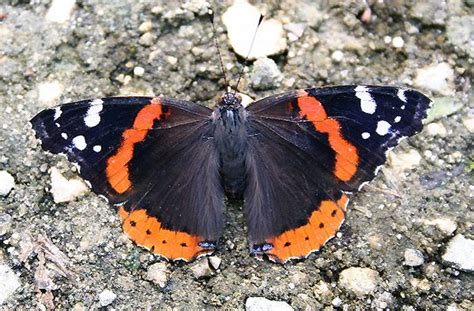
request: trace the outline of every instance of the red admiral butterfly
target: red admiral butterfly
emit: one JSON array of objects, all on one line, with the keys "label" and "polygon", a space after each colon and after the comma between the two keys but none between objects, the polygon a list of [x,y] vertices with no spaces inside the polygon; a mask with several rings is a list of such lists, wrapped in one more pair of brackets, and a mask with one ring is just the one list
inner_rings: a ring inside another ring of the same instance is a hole
[{"label": "red admiral butterfly", "polygon": [[422,129],[422,122],[431,103],[427,97],[417,91],[384,86],[337,86],[293,91],[265,98],[243,108],[239,94],[225,92],[214,110],[194,103],[162,97],[115,97],[75,102],[42,111],[30,121],[44,149],[56,154],[65,154],[70,161],[78,164],[81,176],[90,182],[93,191],[104,196],[116,207],[123,222],[123,228],[133,241],[170,260],[190,260],[214,252],[223,227],[224,197],[243,198],[251,253],[260,258],[267,256],[271,261],[284,262],[293,258],[302,258],[317,250],[333,237],[343,222],[349,194],[358,190],[375,176],[379,167],[386,161],[386,152],[405,137],[413,135]]}]

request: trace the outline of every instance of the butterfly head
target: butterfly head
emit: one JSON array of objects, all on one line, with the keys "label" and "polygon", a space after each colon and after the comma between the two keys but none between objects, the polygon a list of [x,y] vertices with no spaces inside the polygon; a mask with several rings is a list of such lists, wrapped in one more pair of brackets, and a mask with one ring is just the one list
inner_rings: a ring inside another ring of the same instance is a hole
[{"label": "butterfly head", "polygon": [[225,92],[220,98],[218,102],[218,106],[222,108],[229,109],[235,109],[241,107],[242,97],[238,94],[234,92]]}]

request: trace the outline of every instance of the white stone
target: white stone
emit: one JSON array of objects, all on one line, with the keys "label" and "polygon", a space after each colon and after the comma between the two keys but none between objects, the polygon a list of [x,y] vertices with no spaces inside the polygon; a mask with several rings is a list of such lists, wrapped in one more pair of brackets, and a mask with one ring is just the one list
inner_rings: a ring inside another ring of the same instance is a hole
[{"label": "white stone", "polygon": [[63,23],[68,21],[75,6],[75,0],[53,0],[46,14],[46,15],[45,19],[51,22]]},{"label": "white stone", "polygon": [[332,300],[331,304],[335,307],[337,308],[341,306],[342,305],[342,301],[340,297],[336,297]]},{"label": "white stone", "polygon": [[391,152],[388,154],[388,158],[391,165],[395,169],[399,171],[409,170],[412,169],[420,164],[422,158],[420,154],[417,150],[413,149],[410,149],[409,151],[402,153],[397,153]]},{"label": "white stone", "polygon": [[153,25],[151,21],[146,21],[139,25],[139,26],[138,30],[143,33],[148,32],[149,32],[153,29]]},{"label": "white stone", "polygon": [[69,180],[62,175],[57,168],[53,167],[51,170],[51,189],[50,191],[53,197],[54,202],[57,203],[67,202],[71,201],[87,192],[89,190],[85,183],[81,180],[77,178],[73,178]]},{"label": "white stone", "polygon": [[47,82],[43,82],[38,84],[37,88],[38,92],[38,101],[43,104],[49,104],[53,103],[58,100],[61,95],[63,91],[63,86],[60,82],[56,81],[49,81]]},{"label": "white stone", "polygon": [[390,127],[391,129],[391,124],[386,121],[382,120],[377,123],[376,133],[382,136],[386,135],[389,131]]},{"label": "white stone", "polygon": [[435,226],[444,233],[449,236],[453,234],[456,230],[457,226],[456,222],[450,219],[446,218],[436,218],[438,219],[426,220],[422,220],[423,224],[428,225],[433,225]]},{"label": "white stone", "polygon": [[454,94],[454,71],[448,63],[443,62],[441,63],[433,64],[417,70],[416,76],[414,80],[414,85],[419,88],[431,90],[440,94],[449,96]]},{"label": "white stone", "polygon": [[209,260],[201,260],[197,262],[189,269],[192,271],[193,276],[197,279],[209,276],[213,274],[213,272],[208,261]]},{"label": "white stone", "polygon": [[212,256],[208,258],[210,266],[216,270],[220,267],[222,260],[220,257],[214,256]]},{"label": "white stone", "polygon": [[6,171],[2,170],[1,172],[0,170],[0,196],[4,196],[8,195],[13,188],[15,184],[15,180],[14,180],[13,176]]},{"label": "white stone", "polygon": [[236,53],[245,58],[248,54],[250,59],[254,59],[266,56],[278,54],[285,50],[287,47],[286,37],[284,32],[282,23],[274,19],[264,19],[258,29],[253,46],[249,54],[250,45],[254,36],[261,13],[256,7],[244,0],[236,0],[233,5],[228,8],[222,17],[223,22],[226,27],[229,39],[232,47]]},{"label": "white stone", "polygon": [[18,277],[8,265],[1,264],[0,267],[0,305],[2,305],[21,285]]},{"label": "white stone", "polygon": [[361,104],[361,110],[367,114],[371,114],[375,113],[376,109],[376,104],[374,100],[368,91],[368,89],[364,86],[357,86],[355,89],[356,94],[355,94],[361,101],[360,106]]},{"label": "white stone", "polygon": [[266,57],[257,59],[254,63],[250,76],[250,80],[253,88],[262,90],[274,88],[279,86],[283,78],[282,74],[274,60]]},{"label": "white stone", "polygon": [[377,271],[367,268],[352,267],[342,271],[339,278],[339,285],[344,288],[354,293],[358,296],[368,295],[374,291],[377,286],[379,282],[379,275]]},{"label": "white stone", "polygon": [[81,135],[77,136],[72,139],[72,142],[75,148],[82,151],[83,150],[87,147],[87,144],[85,140],[85,137]]},{"label": "white stone", "polygon": [[166,286],[168,279],[167,272],[167,266],[165,262],[159,262],[149,266],[147,270],[146,278],[156,284],[162,288]]},{"label": "white stone", "polygon": [[467,271],[474,271],[474,240],[468,239],[462,235],[458,234],[450,241],[445,252],[442,257],[444,261],[455,266],[456,268]]},{"label": "white stone", "polygon": [[344,56],[343,52],[339,50],[335,50],[331,55],[332,60],[338,63],[342,61],[344,57]]},{"label": "white stone", "polygon": [[424,264],[424,258],[423,254],[419,251],[415,249],[406,249],[404,253],[404,265],[414,267],[416,267]]},{"label": "white stone", "polygon": [[392,46],[396,48],[402,48],[404,46],[404,42],[403,38],[399,37],[401,36],[397,36],[393,38],[392,42]]},{"label": "white stone", "polygon": [[447,131],[443,124],[439,122],[432,122],[426,126],[426,130],[429,136],[437,136],[444,137],[447,135]]},{"label": "white stone", "polygon": [[110,305],[117,297],[117,295],[111,291],[107,289],[105,290],[103,290],[99,295],[99,304],[103,307]]},{"label": "white stone", "polygon": [[466,118],[462,119],[462,121],[464,125],[470,133],[474,133],[474,117],[470,117],[472,118]]},{"label": "white stone", "polygon": [[145,69],[142,67],[138,66],[134,68],[133,72],[135,76],[143,76],[145,72]]},{"label": "white stone", "polygon": [[246,301],[245,306],[245,310],[248,311],[293,311],[294,309],[287,303],[283,301],[275,301],[262,297],[249,297]]}]

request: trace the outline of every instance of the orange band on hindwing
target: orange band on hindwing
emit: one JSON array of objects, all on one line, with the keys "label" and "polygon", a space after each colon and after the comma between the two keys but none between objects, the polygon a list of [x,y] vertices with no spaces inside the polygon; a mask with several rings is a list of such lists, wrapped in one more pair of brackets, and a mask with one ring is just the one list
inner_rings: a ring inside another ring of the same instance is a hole
[{"label": "orange band on hindwing", "polygon": [[202,255],[211,254],[214,250],[213,246],[208,248],[200,245],[205,240],[201,237],[183,232],[164,229],[156,217],[149,216],[145,210],[141,209],[128,212],[121,206],[118,211],[119,215],[122,220],[122,226],[125,233],[136,243],[149,249],[153,252],[170,260],[177,260],[181,259],[186,261],[190,261]]},{"label": "orange band on hindwing", "polygon": [[272,248],[264,253],[271,259],[277,262],[284,262],[293,258],[302,258],[307,256],[311,253],[320,249],[327,241],[333,237],[343,223],[345,215],[345,207],[348,201],[348,197],[344,193],[338,201],[325,200],[321,202],[319,206],[310,216],[306,224],[295,229],[288,230],[277,236],[264,242],[272,244]]},{"label": "orange band on hindwing", "polygon": [[356,147],[349,142],[343,137],[340,124],[337,120],[327,116],[327,114],[322,104],[313,96],[306,95],[298,98],[298,105],[300,109],[299,116],[308,120],[311,121],[317,131],[323,133],[327,133],[330,147],[336,154],[334,172],[333,172],[341,181],[348,181],[353,177],[357,170],[359,159]]},{"label": "orange band on hindwing", "polygon": [[106,173],[109,184],[117,193],[123,193],[129,189],[132,185],[129,177],[128,162],[133,158],[134,145],[144,140],[149,130],[153,128],[154,120],[158,120],[164,116],[169,116],[171,113],[169,109],[165,112],[163,111],[163,107],[158,99],[153,99],[150,104],[144,106],[137,114],[131,128],[124,131],[121,144],[116,153],[108,159],[106,166]]}]

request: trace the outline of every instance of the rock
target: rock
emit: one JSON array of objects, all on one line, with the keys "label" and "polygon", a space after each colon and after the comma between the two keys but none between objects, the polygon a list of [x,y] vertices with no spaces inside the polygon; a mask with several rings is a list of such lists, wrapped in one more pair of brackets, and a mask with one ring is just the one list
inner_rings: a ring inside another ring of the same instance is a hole
[{"label": "rock", "polygon": [[13,188],[15,184],[15,181],[12,175],[7,172],[2,170],[1,172],[0,170],[0,196],[7,196]]},{"label": "rock", "polygon": [[393,308],[393,303],[394,297],[388,292],[384,292],[380,294],[377,294],[372,302],[371,307],[372,305],[372,309],[383,310]]},{"label": "rock", "polygon": [[275,301],[267,299],[263,297],[250,297],[246,300],[245,307],[246,311],[290,311],[294,310],[289,304],[283,301]]},{"label": "rock", "polygon": [[146,47],[151,46],[153,45],[156,39],[156,35],[150,32],[145,32],[139,39],[139,44]]},{"label": "rock", "polygon": [[21,285],[18,277],[8,265],[0,265],[0,306],[7,300],[9,296],[13,294]]},{"label": "rock", "polygon": [[449,19],[447,25],[447,35],[448,41],[452,43],[457,49],[462,51],[468,54],[471,58],[474,57],[474,16],[470,14],[462,16],[454,16]]},{"label": "rock", "polygon": [[416,267],[424,264],[424,258],[423,254],[419,251],[415,249],[406,249],[404,253],[404,265],[414,267]]},{"label": "rock", "polygon": [[212,256],[208,258],[209,264],[212,268],[216,270],[220,267],[222,260],[220,257],[214,256]]},{"label": "rock", "polygon": [[335,62],[337,63],[341,62],[344,58],[344,56],[343,52],[339,50],[335,50],[331,55],[331,59]]},{"label": "rock", "polygon": [[142,67],[138,66],[134,68],[133,72],[135,76],[143,76],[144,72],[145,74],[145,69]]},{"label": "rock", "polygon": [[431,136],[436,136],[445,137],[447,133],[447,131],[443,124],[438,122],[439,123],[433,123],[435,122],[428,124],[426,127],[427,134]]},{"label": "rock", "polygon": [[51,170],[51,189],[50,191],[53,196],[53,199],[55,203],[69,202],[82,195],[90,190],[86,185],[81,179],[77,178],[73,178],[69,180],[62,175],[57,168],[53,167]]},{"label": "rock", "polygon": [[99,295],[99,302],[100,306],[104,307],[109,305],[116,299],[117,295],[111,291],[107,289],[105,290],[103,290]]},{"label": "rock", "polygon": [[291,41],[295,41],[299,39],[303,34],[305,29],[305,24],[303,23],[287,23],[289,24],[285,24],[283,27],[288,33],[288,39]]},{"label": "rock", "polygon": [[146,21],[139,25],[138,30],[142,33],[150,32],[153,28],[153,25],[151,21]]},{"label": "rock", "polygon": [[209,264],[208,260],[201,260],[196,263],[190,268],[194,277],[198,279],[211,276],[213,272]]},{"label": "rock", "polygon": [[422,158],[418,151],[414,149],[411,149],[407,152],[402,153],[398,153],[390,152],[388,155],[388,159],[391,165],[395,170],[400,172],[412,169],[416,167],[420,164]]},{"label": "rock", "polygon": [[56,81],[49,81],[45,82],[39,83],[37,88],[38,94],[38,101],[42,103],[43,104],[52,104],[56,102],[59,98],[61,95],[63,91],[63,86],[60,82]]},{"label": "rock", "polygon": [[279,86],[283,78],[282,74],[279,69],[277,65],[273,60],[266,57],[262,57],[264,58],[260,58],[254,62],[252,71],[250,75],[251,84],[254,89],[261,90],[265,90],[275,88]]},{"label": "rock", "polygon": [[264,19],[259,27],[251,50],[249,55],[249,49],[256,30],[259,19],[261,14],[257,8],[244,0],[236,0],[233,5],[228,8],[222,17],[223,22],[226,28],[231,45],[235,52],[245,58],[248,54],[248,59],[255,59],[266,56],[278,54],[286,50],[287,46],[286,38],[284,32],[282,23],[274,19]]},{"label": "rock", "polygon": [[445,62],[440,63],[431,65],[418,69],[414,81],[414,85],[419,88],[431,90],[439,93],[443,95],[454,95],[454,71],[449,64]]},{"label": "rock", "polygon": [[337,308],[341,306],[343,302],[342,301],[340,297],[336,297],[332,300],[331,304],[335,307]]},{"label": "rock", "polygon": [[399,37],[401,36],[397,36],[393,38],[392,42],[392,46],[398,49],[400,49],[404,46],[404,42],[403,38]]},{"label": "rock", "polygon": [[12,217],[8,214],[0,214],[0,237],[5,235],[9,232],[11,227],[11,223]]},{"label": "rock", "polygon": [[431,0],[425,0],[423,1],[415,1],[412,7],[410,12],[412,16],[421,20],[422,24],[427,25],[444,25],[447,17],[448,11],[447,1]]},{"label": "rock", "polygon": [[462,120],[463,124],[467,129],[470,133],[474,133],[474,117],[470,117],[472,118],[463,118]]},{"label": "rock", "polygon": [[429,220],[425,220],[424,219],[423,224],[428,225],[433,225],[435,226],[444,233],[448,236],[452,235],[455,231],[457,229],[457,225],[456,222],[450,219],[446,218],[436,218],[438,219]]},{"label": "rock", "polygon": [[451,97],[437,97],[433,99],[433,103],[431,108],[428,112],[428,115],[424,123],[428,124],[435,120],[452,114],[456,112],[461,109],[463,105],[457,98]]},{"label": "rock", "polygon": [[442,257],[445,262],[452,265],[457,268],[461,270],[468,271],[474,271],[474,240],[466,239],[462,234],[458,234],[450,241],[445,252]]},{"label": "rock", "polygon": [[68,21],[75,6],[75,0],[53,0],[46,14],[46,15],[45,19],[51,22],[63,23]]},{"label": "rock", "polygon": [[165,262],[159,262],[149,266],[147,270],[146,278],[156,284],[163,288],[166,286],[168,280],[167,271],[167,266]]},{"label": "rock", "polygon": [[339,278],[339,285],[347,290],[351,291],[358,296],[366,295],[372,293],[375,289],[379,281],[379,275],[377,271],[367,268],[352,267],[342,271]]}]

